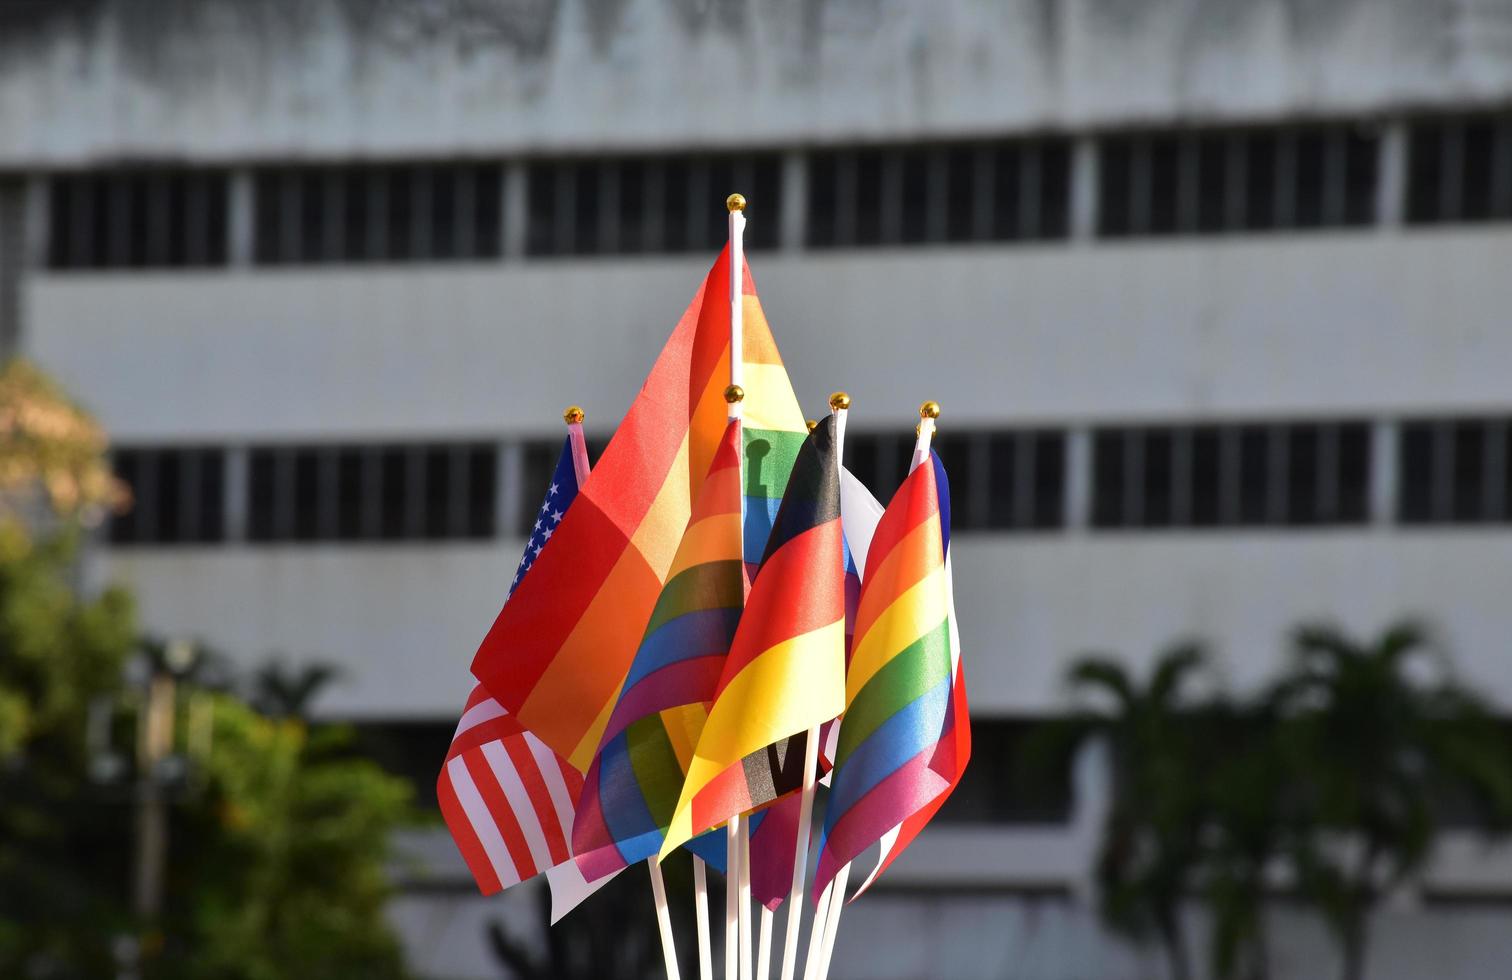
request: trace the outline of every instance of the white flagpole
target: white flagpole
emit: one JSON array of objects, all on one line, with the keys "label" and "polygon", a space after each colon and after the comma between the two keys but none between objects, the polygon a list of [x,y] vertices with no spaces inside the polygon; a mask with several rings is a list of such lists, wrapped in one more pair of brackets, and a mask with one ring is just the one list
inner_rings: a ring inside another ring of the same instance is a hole
[{"label": "white flagpole", "polygon": [[739,841],[741,818],[736,816],[729,819],[727,827],[727,858],[725,893],[726,897],[725,946],[725,980],[738,980],[739,976],[739,883],[740,854]]},{"label": "white flagpole", "polygon": [[740,970],[741,980],[753,980],[752,969],[753,937],[751,914],[750,849],[750,819],[746,818],[741,820],[739,838],[740,864],[739,887],[739,902]]},{"label": "white flagpole", "polygon": [[664,883],[657,857],[652,855],[647,861],[651,882],[666,971],[668,980],[680,980],[676,953]]},{"label": "white flagpole", "polygon": [[805,980],[816,980],[826,926],[833,886],[833,879],[821,893],[816,905],[807,950],[803,976]]},{"label": "white flagpole", "polygon": [[830,909],[826,920],[827,924],[822,941],[818,971],[816,980],[827,980],[838,926],[845,899],[845,890],[851,866],[849,862],[837,872],[830,897]]},{"label": "white flagpole", "polygon": [[[750,980],[749,937],[749,883],[743,871],[743,849],[741,845],[745,822],[738,815],[728,821],[727,834],[725,965],[725,980]],[[729,359],[730,382],[725,392],[728,419],[743,418],[743,241],[745,200],[741,194],[731,194],[726,201],[728,216],[730,332]],[[746,908],[747,935],[741,936],[741,904]],[[738,964],[743,960],[745,964],[743,970]]]},{"label": "white flagpole", "polygon": [[763,904],[760,910],[759,937],[758,941],[755,980],[768,980],[770,973],[770,959],[773,918],[772,910]]},{"label": "white flagpole", "polygon": [[[851,869],[851,862],[847,862],[837,873],[833,883],[834,891],[830,898],[830,907],[826,916],[818,972],[812,977],[806,976],[805,980],[827,980],[833,948],[844,903],[844,892]],[[940,410],[938,402],[927,401],[920,406],[920,420],[916,434],[916,442],[909,469],[910,474],[929,458],[931,444]],[[879,856],[879,861],[885,858],[885,853]]]},{"label": "white flagpole", "polygon": [[[797,950],[804,904],[803,898],[812,825],[812,814],[817,785],[817,774],[820,727],[815,725],[807,731],[805,738],[804,768],[793,873],[788,902],[781,980],[793,980],[797,964]],[[851,400],[846,392],[834,392],[828,401],[836,420],[836,454],[837,466],[842,463],[845,425]],[[816,909],[813,930],[821,928],[820,907]],[[810,936],[811,947],[817,931]]]},{"label": "white flagpole", "polygon": [[700,980],[712,980],[712,965],[709,911],[705,861],[696,855],[693,858],[693,867]]}]

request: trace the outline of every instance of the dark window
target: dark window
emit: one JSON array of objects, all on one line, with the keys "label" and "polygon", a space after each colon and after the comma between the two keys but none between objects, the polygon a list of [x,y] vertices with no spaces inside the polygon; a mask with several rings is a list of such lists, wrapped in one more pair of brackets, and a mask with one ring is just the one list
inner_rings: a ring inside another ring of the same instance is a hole
[{"label": "dark window", "polygon": [[812,154],[809,162],[808,173],[807,239],[809,246],[819,248],[839,245],[837,223],[839,207],[838,198],[840,190],[838,176],[837,155],[831,151]]},{"label": "dark window", "polygon": [[1147,231],[1158,234],[1175,232],[1180,229],[1183,169],[1181,140],[1177,136],[1161,134],[1146,142],[1148,200]]},{"label": "dark window", "polygon": [[1043,530],[1064,525],[1064,498],[1066,457],[1064,436],[1057,432],[1042,431],[1032,435],[1034,470],[1031,522],[1033,527]]},{"label": "dark window", "polygon": [[336,453],[335,533],[338,540],[355,540],[364,536],[365,520],[365,505],[368,495],[365,491],[366,458],[362,450],[354,448],[341,448]]},{"label": "dark window", "polygon": [[1135,141],[1128,137],[1109,137],[1101,142],[1099,157],[1099,232],[1105,237],[1117,237],[1129,234],[1134,230],[1132,216],[1134,193],[1134,167]]},{"label": "dark window", "polygon": [[1339,521],[1347,523],[1363,523],[1369,518],[1370,461],[1370,427],[1363,423],[1347,423],[1338,428],[1338,475],[1337,514]]},{"label": "dark window", "polygon": [[1399,462],[1400,468],[1400,518],[1403,523],[1425,523],[1433,519],[1434,475],[1433,471],[1434,453],[1434,427],[1427,423],[1413,423],[1402,426]]},{"label": "dark window", "polygon": [[901,199],[898,210],[900,218],[899,241],[915,245],[931,238],[930,217],[937,209],[931,207],[931,152],[923,149],[908,149],[897,154],[894,161],[901,171]]},{"label": "dark window", "polygon": [[207,543],[224,540],[223,500],[224,488],[223,453],[218,450],[189,448],[159,449],[122,449],[115,452],[112,463],[117,476],[129,487],[132,497],[130,509],[111,518],[109,540],[118,545],[141,544]]},{"label": "dark window", "polygon": [[406,536],[407,529],[408,474],[407,459],[408,454],[404,447],[384,447],[378,454],[378,534],[381,539],[390,540],[400,539]]},{"label": "dark window", "polygon": [[[454,535],[454,526],[460,527],[461,521],[460,509],[454,506],[453,494],[452,463],[453,451],[447,448],[432,448],[424,451],[424,510],[422,522],[426,538],[446,538]],[[458,516],[454,525],[453,516],[455,512]]]},{"label": "dark window", "polygon": [[1125,465],[1125,433],[1121,430],[1102,430],[1093,434],[1093,483],[1092,524],[1097,527],[1117,527],[1125,524],[1124,501],[1128,476]]},{"label": "dark window", "polygon": [[472,446],[466,451],[467,469],[467,498],[466,533],[468,537],[485,538],[493,536],[495,532],[495,503],[497,496],[497,459],[495,450],[490,446]]},{"label": "dark window", "polygon": [[887,151],[869,148],[858,151],[854,154],[855,189],[853,201],[854,245],[875,245],[883,243],[882,221],[885,210],[899,206],[896,198],[887,196],[884,184],[884,173]]},{"label": "dark window", "polygon": [[1324,476],[1333,477],[1336,473],[1333,460],[1320,461],[1320,455],[1324,450],[1326,441],[1320,438],[1319,427],[1311,425],[1296,425],[1288,428],[1286,448],[1287,523],[1301,525],[1318,523],[1322,516],[1321,499],[1324,495]]},{"label": "dark window", "polygon": [[583,255],[596,254],[601,250],[600,215],[601,185],[599,167],[592,163],[583,162],[573,166],[570,182],[573,198],[573,215],[572,252]]},{"label": "dark window", "polygon": [[1191,432],[1190,447],[1191,491],[1189,504],[1191,525],[1198,527],[1211,527],[1219,524],[1224,512],[1221,498],[1223,486],[1222,475],[1222,432],[1214,427],[1199,427]]},{"label": "dark window", "polygon": [[1512,114],[1500,113],[1441,119],[1427,119],[1414,122],[1409,127],[1406,217],[1411,223],[1469,222],[1512,218]]},{"label": "dark window", "polygon": [[293,468],[292,481],[290,531],[294,540],[311,541],[321,537],[320,516],[320,454],[311,449],[301,449],[290,454]]},{"label": "dark window", "polygon": [[176,267],[200,267],[224,264],[228,184],[223,171],[154,169],[93,174],[60,174],[51,179],[47,200],[49,233],[48,266],[57,269]]}]

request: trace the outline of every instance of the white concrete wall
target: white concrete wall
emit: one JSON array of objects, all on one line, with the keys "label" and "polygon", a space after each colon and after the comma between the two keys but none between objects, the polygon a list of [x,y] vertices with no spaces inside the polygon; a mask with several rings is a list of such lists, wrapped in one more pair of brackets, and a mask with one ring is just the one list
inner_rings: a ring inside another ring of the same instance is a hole
[{"label": "white concrete wall", "polygon": [[[800,398],[816,412],[836,386],[854,394],[856,427],[911,426],[915,407],[926,397],[943,401],[945,426],[1001,421],[1512,409],[1512,330],[1506,329],[1512,304],[1512,231],[1457,230],[1414,233],[1377,232],[1016,248],[995,247],[754,256],[753,272]],[[27,348],[123,440],[158,440],[553,432],[562,405],[584,403],[593,429],[616,423],[707,267],[706,257],[504,262],[486,266],[205,273],[39,274],[30,281]]]},{"label": "white concrete wall", "polygon": [[402,1],[381,5],[305,0],[201,0],[100,0],[65,5],[41,18],[0,20],[0,165],[61,165],[119,156],[208,159],[564,149],[821,140],[1117,124],[1155,120],[1381,112],[1393,108],[1504,101],[1512,96],[1512,3],[1507,0],[1331,0],[1301,4],[1289,0],[981,1],[807,0],[803,3],[557,0],[491,5]]}]

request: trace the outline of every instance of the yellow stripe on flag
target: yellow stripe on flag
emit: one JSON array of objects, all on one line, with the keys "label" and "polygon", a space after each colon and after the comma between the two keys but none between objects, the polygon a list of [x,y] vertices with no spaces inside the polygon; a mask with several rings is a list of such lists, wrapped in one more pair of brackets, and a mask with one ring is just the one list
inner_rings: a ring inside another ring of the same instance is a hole
[{"label": "yellow stripe on flag", "polygon": [[843,687],[844,659],[833,654],[843,650],[844,619],[773,645],[752,660],[728,684],[712,707],[702,732],[661,854],[664,858],[693,835],[691,809],[693,797],[713,779],[746,756],[784,738],[806,731],[815,718],[834,718],[845,708],[838,694]]},{"label": "yellow stripe on flag", "polygon": [[856,637],[846,680],[846,704],[850,704],[864,685],[895,656],[947,618],[948,606],[943,566],[936,566],[921,580],[909,588],[879,615],[864,635]]}]

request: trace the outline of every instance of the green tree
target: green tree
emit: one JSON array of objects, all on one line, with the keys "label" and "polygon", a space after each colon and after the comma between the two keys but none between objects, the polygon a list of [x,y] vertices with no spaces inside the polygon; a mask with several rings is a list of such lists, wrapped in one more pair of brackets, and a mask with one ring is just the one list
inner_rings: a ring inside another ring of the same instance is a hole
[{"label": "green tree", "polygon": [[313,726],[296,718],[267,717],[227,694],[214,695],[214,746],[203,761],[211,788],[196,806],[183,809],[175,835],[162,962],[164,976],[267,980],[394,978],[403,976],[401,952],[382,915],[391,890],[385,867],[391,830],[409,818],[410,787],[369,762],[350,756],[351,734],[342,726]]},{"label": "green tree", "polygon": [[22,362],[12,362],[0,372],[0,976],[19,977],[48,974],[102,976],[113,970],[109,935],[127,925],[123,899],[128,870],[119,806],[102,805],[87,785],[89,704],[117,691],[122,665],[133,648],[135,625],[130,597],[116,588],[87,599],[76,594],[76,556],[84,528],[126,498],[103,461],[104,435],[41,374]]},{"label": "green tree", "polygon": [[1439,822],[1436,801],[1462,799],[1489,829],[1504,827],[1512,808],[1512,759],[1488,705],[1453,679],[1446,658],[1428,643],[1422,627],[1402,622],[1372,641],[1361,641],[1328,626],[1304,626],[1295,632],[1292,665],[1278,687],[1276,699],[1286,771],[1295,784],[1296,833],[1289,851],[1299,887],[1318,908],[1341,948],[1343,980],[1363,980],[1371,912],[1383,894],[1419,877],[1432,849]]},{"label": "green tree", "polygon": [[1223,980],[1266,980],[1269,964],[1265,911],[1272,871],[1287,839],[1289,827],[1286,804],[1290,791],[1285,763],[1278,746],[1276,718],[1272,699],[1266,693],[1251,703],[1218,700],[1207,710],[1216,744],[1223,748],[1203,777],[1208,825],[1203,836],[1201,890],[1210,917],[1209,954],[1212,975]]},{"label": "green tree", "polygon": [[1111,928],[1139,942],[1154,937],[1164,951],[1173,980],[1188,980],[1193,975],[1181,913],[1186,898],[1196,885],[1206,804],[1202,772],[1209,766],[1214,745],[1203,730],[1211,723],[1184,698],[1193,675],[1206,665],[1206,654],[1198,644],[1186,641],[1161,653],[1146,681],[1141,684],[1114,660],[1105,656],[1084,657],[1072,666],[1068,679],[1075,690],[1103,695],[1106,708],[1082,712],[1073,724],[1078,731],[1103,737],[1112,753],[1112,796],[1095,869],[1102,917]]},{"label": "green tree", "polygon": [[128,659],[160,671],[167,659],[162,645],[139,639],[129,595],[117,588],[86,596],[79,589],[77,549],[88,527],[128,499],[106,466],[104,433],[35,369],[14,362],[0,372],[0,978],[97,978],[116,974],[115,940],[125,935],[143,936],[144,977],[247,980],[399,977],[401,955],[381,913],[390,889],[384,872],[389,833],[408,816],[408,785],[353,755],[347,729],[264,715],[226,692],[204,669],[180,678],[176,690],[186,717],[190,700],[209,723],[209,740],[184,740],[183,749],[193,748],[194,779],[172,787],[166,905],[158,922],[136,921],[128,903],[135,801],[129,784],[91,779],[102,736],[111,728],[116,745],[129,745],[141,695],[122,681]]}]

